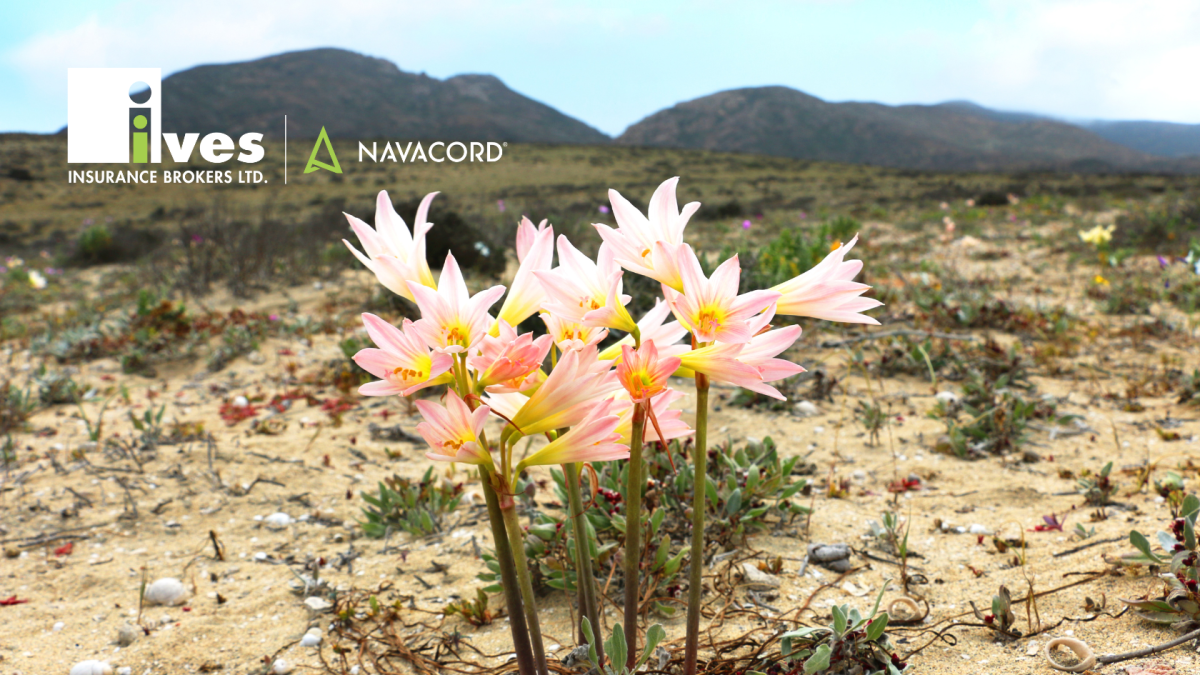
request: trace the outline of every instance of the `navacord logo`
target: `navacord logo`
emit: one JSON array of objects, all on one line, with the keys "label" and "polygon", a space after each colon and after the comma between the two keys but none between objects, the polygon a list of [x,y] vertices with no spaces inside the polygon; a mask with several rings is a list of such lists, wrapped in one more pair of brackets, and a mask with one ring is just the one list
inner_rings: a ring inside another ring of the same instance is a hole
[{"label": "navacord logo", "polygon": [[173,161],[188,163],[199,140],[200,155],[208,162],[223,163],[237,155],[238,162],[256,163],[264,157],[261,133],[246,133],[239,137],[236,147],[231,137],[222,133],[209,133],[201,140],[198,133],[185,133],[182,140],[174,133],[161,133],[161,68],[69,68],[67,80],[68,163],[161,163],[164,143]]}]

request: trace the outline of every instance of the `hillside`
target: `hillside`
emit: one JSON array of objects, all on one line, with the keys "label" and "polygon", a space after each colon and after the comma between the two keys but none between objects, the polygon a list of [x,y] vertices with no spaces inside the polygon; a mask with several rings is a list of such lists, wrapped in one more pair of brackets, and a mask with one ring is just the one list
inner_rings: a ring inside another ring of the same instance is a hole
[{"label": "hillside", "polygon": [[284,113],[288,115],[288,134],[295,137],[315,137],[323,125],[333,137],[501,141],[581,144],[608,143],[609,137],[577,120],[509,89],[502,81],[491,75],[460,75],[443,80],[404,71],[391,62],[338,49],[327,48],[285,53],[248,62],[197,66],[164,79],[163,125],[166,132],[231,133],[261,131],[272,137],[282,137]]},{"label": "hillside", "polygon": [[1200,157],[1200,124],[1184,124],[1150,121],[1096,121],[1083,124],[1085,128],[1106,139],[1150,154],[1168,157]]},{"label": "hillside", "polygon": [[733,151],[808,159],[932,170],[1009,170],[1042,168],[1087,170],[1168,168],[1159,160],[1068,123],[1010,113],[998,113],[969,104],[887,106],[873,103],[830,103],[787,87],[764,87],[731,90],[685,102],[652,115],[628,128],[617,140],[620,144]]}]

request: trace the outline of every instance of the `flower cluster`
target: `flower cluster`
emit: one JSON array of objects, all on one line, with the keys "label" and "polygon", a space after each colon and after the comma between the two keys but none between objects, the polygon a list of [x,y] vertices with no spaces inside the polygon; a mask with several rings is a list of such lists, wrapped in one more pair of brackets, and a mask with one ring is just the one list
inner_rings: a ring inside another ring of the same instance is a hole
[{"label": "flower cluster", "polygon": [[[878,324],[862,312],[882,304],[862,295],[870,287],[852,280],[862,268],[862,261],[844,259],[858,240],[839,246],[814,268],[772,289],[741,292],[739,259],[730,257],[706,277],[696,252],[684,240],[685,227],[700,205],[694,202],[678,207],[675,177],[656,188],[645,214],[613,189],[609,193],[614,226],[595,224],[603,242],[593,260],[544,221],[537,226],[523,217],[516,231],[517,270],[511,285],[491,287],[472,295],[452,253],[446,257],[436,284],[424,250],[432,193],[421,202],[411,230],[394,209],[386,192],[379,193],[373,226],[347,215],[363,251],[345,243],[386,288],[416,304],[421,317],[396,327],[369,313],[362,318],[375,347],[359,351],[354,360],[379,380],[361,386],[360,393],[369,396],[407,396],[433,385],[448,385],[444,401],[417,401],[422,419],[417,430],[429,445],[429,459],[477,465],[486,489],[494,491],[501,516],[493,521],[497,542],[512,538],[518,586],[524,592],[521,534],[511,502],[519,475],[526,467],[630,459],[630,476],[640,475],[642,443],[680,438],[695,433],[671,407],[684,393],[671,387],[671,376],[693,377],[706,402],[697,412],[698,442],[703,443],[708,381],[724,382],[780,399],[785,398],[770,383],[802,372],[804,368],[779,357],[800,338],[800,326],[771,327],[775,315],[789,315],[843,322]],[[661,283],[663,298],[639,320],[630,315],[622,285],[626,272],[644,276]],[[533,671],[545,670],[532,595],[521,598],[509,598],[510,615],[525,614],[529,638],[514,636],[520,661],[525,639],[532,648]],[[514,445],[519,439],[545,436],[547,444],[514,463]],[[543,321],[547,334],[520,333],[517,326],[536,314]],[[502,421],[501,432],[489,440],[484,426],[490,416]],[[639,523],[640,498],[630,500],[628,522]],[[637,527],[632,527],[632,545],[637,549]]]}]

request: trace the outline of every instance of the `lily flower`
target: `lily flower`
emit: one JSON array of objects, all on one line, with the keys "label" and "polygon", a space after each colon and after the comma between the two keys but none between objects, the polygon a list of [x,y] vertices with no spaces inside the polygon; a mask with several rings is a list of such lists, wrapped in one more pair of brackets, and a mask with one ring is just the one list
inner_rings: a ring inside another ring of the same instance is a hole
[{"label": "lily flower", "polygon": [[633,401],[638,402],[651,398],[665,391],[668,379],[678,368],[681,362],[679,357],[668,357],[660,358],[654,342],[651,340],[643,342],[639,349],[635,350],[626,344],[622,346],[623,357],[616,370],[618,378],[625,390]]},{"label": "lily flower", "polygon": [[683,231],[688,221],[700,206],[699,202],[691,202],[679,210],[675,189],[680,178],[674,177],[661,184],[651,198],[647,215],[643,214],[615,190],[609,189],[609,195],[618,228],[615,230],[605,224],[593,224],[604,241],[613,247],[617,263],[631,272],[654,279],[678,291],[683,291],[679,262],[683,246]]},{"label": "lily flower", "polygon": [[487,331],[490,321],[488,310],[504,292],[504,286],[494,286],[471,297],[460,270],[452,254],[448,253],[436,290],[409,281],[409,287],[423,317],[412,325],[414,329],[435,351],[442,353],[462,353],[477,345]]},{"label": "lily flower", "polygon": [[629,458],[630,448],[619,443],[620,435],[614,432],[620,418],[611,412],[612,400],[604,400],[594,405],[585,416],[568,431],[519,462],[514,475],[519,475],[527,466],[552,465],[624,459]]},{"label": "lily flower", "polygon": [[845,257],[858,240],[857,234],[850,242],[837,248],[810,270],[771,289],[782,294],[776,302],[776,312],[781,315],[800,316],[839,322],[879,325],[877,320],[860,313],[884,304],[878,300],[860,297],[870,286],[852,281],[864,265],[861,260],[845,261]]},{"label": "lily flower", "polygon": [[553,241],[553,227],[549,225],[547,219],[542,219],[535,229],[530,219],[524,215],[519,223],[516,238],[516,250],[518,263],[523,263],[527,254],[534,245],[535,241],[539,235],[548,230],[551,241]]},{"label": "lily flower", "polygon": [[491,464],[492,460],[489,450],[483,446],[479,439],[490,410],[487,406],[480,406],[473,411],[453,390],[446,392],[446,407],[427,400],[417,400],[416,405],[424,421],[417,426],[417,431],[429,444],[431,451],[426,453],[426,457],[432,460],[476,464]]},{"label": "lily flower", "polygon": [[543,311],[539,316],[546,325],[548,334],[552,336],[555,343],[561,351],[579,350],[589,346],[594,346],[607,337],[608,330],[600,327],[588,326],[559,317]]},{"label": "lily flower", "polygon": [[754,291],[738,296],[740,266],[736,255],[722,263],[709,278],[705,278],[698,259],[689,246],[680,262],[684,292],[680,294],[667,287],[663,289],[675,315],[683,327],[688,329],[699,343],[721,342],[731,344],[747,343],[754,334],[747,321],[774,303],[781,295],[775,291]]},{"label": "lily flower", "polygon": [[[650,399],[653,416],[657,423],[644,425],[645,442],[668,441],[688,436],[695,432],[682,419],[682,410],[669,408],[672,404],[684,395],[674,389],[667,389]],[[619,415],[620,420],[615,430],[620,436],[620,442],[627,445],[631,443],[634,404],[624,392],[619,392],[614,398],[614,411]],[[662,438],[657,432],[662,431]]]},{"label": "lily flower", "polygon": [[714,381],[727,383],[746,388],[762,385],[762,377],[758,368],[744,363],[736,359],[745,345],[717,342],[701,348],[686,351],[679,355],[681,366],[676,375],[685,376],[697,373],[704,374]]},{"label": "lily flower", "polygon": [[386,191],[381,191],[377,197],[375,223],[374,229],[361,220],[349,214],[345,214],[360,243],[366,251],[365,255],[343,238],[345,244],[360,262],[375,274],[380,283],[393,292],[409,300],[414,299],[409,287],[409,281],[430,287],[436,286],[426,258],[425,235],[433,225],[426,221],[430,205],[437,192],[426,195],[419,205],[411,234],[403,219],[396,212]]},{"label": "lily flower", "polygon": [[534,339],[532,333],[517,335],[516,330],[503,319],[498,319],[498,336],[484,336],[480,343],[480,354],[468,358],[468,363],[477,373],[477,384],[490,392],[505,393],[524,390],[541,381],[539,370],[545,357],[553,343],[551,335],[544,335]]},{"label": "lily flower", "polygon": [[[542,229],[535,231],[529,218],[523,218],[518,228],[518,250],[519,266],[497,317],[513,326],[518,325],[527,318],[538,312],[547,296],[541,282],[535,275],[536,271],[550,271],[553,257],[554,232],[552,227],[546,227],[546,221],[542,220]],[[529,241],[522,243],[522,236],[528,239],[532,237]],[[496,329],[494,325],[491,333],[495,335]]]},{"label": "lily flower", "polygon": [[518,410],[511,410],[508,405],[515,401],[515,394],[497,396],[497,410],[505,414],[521,434],[530,436],[577,425],[598,401],[621,387],[611,367],[611,362],[598,360],[595,346],[578,350],[565,352],[547,378]]},{"label": "lily flower", "polygon": [[402,331],[375,315],[365,312],[362,317],[369,336],[378,348],[366,348],[359,351],[353,358],[357,365],[381,380],[364,384],[359,389],[359,393],[366,396],[410,395],[420,389],[449,381],[454,358],[448,354],[435,353],[419,338],[412,322],[405,318]]},{"label": "lily flower", "polygon": [[[667,317],[671,315],[670,305],[662,300],[656,298],[654,307],[645,314],[637,323],[639,334],[643,342],[652,340],[660,347],[673,346],[689,333],[684,329],[678,321],[664,322]],[[599,358],[606,360],[620,359],[621,354],[621,346],[626,345],[634,345],[635,341],[632,335],[626,335],[619,341],[606,348],[600,353]]]},{"label": "lily flower", "polygon": [[792,362],[774,357],[791,347],[801,335],[802,328],[796,324],[779,329],[765,331],[774,313],[771,309],[750,322],[755,334],[751,341],[743,346],[736,359],[740,362],[753,367],[759,371],[762,382],[742,385],[744,388],[779,399],[785,398],[774,388],[764,383],[783,379],[804,372],[804,368]]},{"label": "lily flower", "polygon": [[553,270],[533,272],[543,284],[548,300],[542,305],[546,311],[565,319],[588,326],[613,328],[632,333],[636,325],[625,306],[631,297],[620,293],[622,272],[613,258],[612,249],[606,244],[601,245],[595,262],[579,251],[561,234],[558,239],[559,266]]}]

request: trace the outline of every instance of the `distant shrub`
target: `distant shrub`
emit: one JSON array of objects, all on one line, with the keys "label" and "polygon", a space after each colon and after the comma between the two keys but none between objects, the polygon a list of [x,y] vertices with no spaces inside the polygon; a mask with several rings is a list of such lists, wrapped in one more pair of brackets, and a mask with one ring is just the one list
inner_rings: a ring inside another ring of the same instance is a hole
[{"label": "distant shrub", "polygon": [[837,246],[846,242],[856,234],[861,226],[861,222],[846,216],[839,216],[808,228],[783,229],[780,235],[765,246],[756,250],[723,250],[718,257],[706,261],[706,273],[710,273],[716,265],[715,261],[725,259],[737,252],[741,269],[741,292],[771,288],[805,272],[817,264]]},{"label": "distant shrub", "polygon": [[78,242],[78,255],[81,259],[92,262],[99,262],[111,256],[113,247],[113,238],[107,227],[102,224],[96,224],[85,229],[80,236]]}]

